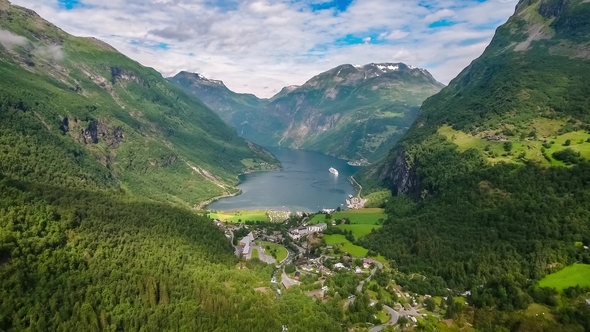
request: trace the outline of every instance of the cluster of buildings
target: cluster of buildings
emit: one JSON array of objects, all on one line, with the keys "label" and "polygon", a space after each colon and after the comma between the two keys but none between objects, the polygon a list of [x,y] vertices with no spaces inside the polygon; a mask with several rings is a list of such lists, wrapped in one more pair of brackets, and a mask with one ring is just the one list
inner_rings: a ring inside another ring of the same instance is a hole
[{"label": "cluster of buildings", "polygon": [[310,234],[321,232],[327,228],[327,224],[325,223],[318,223],[320,224],[304,226],[289,229],[288,234],[293,240],[297,240]]}]

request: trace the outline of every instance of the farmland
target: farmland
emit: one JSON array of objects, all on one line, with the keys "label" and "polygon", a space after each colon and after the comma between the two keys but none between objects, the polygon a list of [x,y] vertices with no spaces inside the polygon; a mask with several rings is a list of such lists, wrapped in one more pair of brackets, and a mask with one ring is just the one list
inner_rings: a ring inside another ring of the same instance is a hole
[{"label": "farmland", "polygon": [[560,291],[569,287],[572,287],[577,285],[582,286],[590,286],[590,265],[586,264],[574,264],[563,269],[555,273],[548,275],[539,282],[539,286],[544,287],[548,287],[553,288]]}]

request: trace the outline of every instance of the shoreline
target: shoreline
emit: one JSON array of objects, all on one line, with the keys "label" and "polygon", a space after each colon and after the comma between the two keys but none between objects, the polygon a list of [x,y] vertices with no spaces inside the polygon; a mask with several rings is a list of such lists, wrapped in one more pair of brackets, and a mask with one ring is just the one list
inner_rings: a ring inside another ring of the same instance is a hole
[{"label": "shoreline", "polygon": [[199,210],[206,210],[207,206],[220,199],[234,197],[242,194],[243,192],[241,189],[237,188],[242,182],[239,177],[242,175],[244,175],[261,172],[269,172],[282,171],[283,167],[282,166],[278,167],[279,168],[268,170],[252,170],[241,173],[239,173],[237,177],[238,181],[234,188],[238,189],[238,192],[237,192],[233,194],[227,194],[219,196],[217,196],[207,200],[200,203],[199,204],[196,209]]}]

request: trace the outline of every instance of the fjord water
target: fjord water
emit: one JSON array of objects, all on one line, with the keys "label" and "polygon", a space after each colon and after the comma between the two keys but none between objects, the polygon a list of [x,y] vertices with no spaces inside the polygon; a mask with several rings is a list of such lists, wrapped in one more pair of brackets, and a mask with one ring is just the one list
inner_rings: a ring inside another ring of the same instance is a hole
[{"label": "fjord water", "polygon": [[[312,212],[327,208],[345,207],[345,200],[349,194],[354,194],[354,189],[347,178],[355,173],[358,167],[348,165],[346,161],[319,153],[285,148],[270,147],[266,148],[273,153],[283,165],[283,171],[261,172],[240,175],[241,184],[237,187],[242,190],[242,194],[234,197],[224,198],[214,202],[207,207],[210,210],[222,210],[267,209]],[[328,170],[332,166],[340,172],[338,176],[333,175]]]}]

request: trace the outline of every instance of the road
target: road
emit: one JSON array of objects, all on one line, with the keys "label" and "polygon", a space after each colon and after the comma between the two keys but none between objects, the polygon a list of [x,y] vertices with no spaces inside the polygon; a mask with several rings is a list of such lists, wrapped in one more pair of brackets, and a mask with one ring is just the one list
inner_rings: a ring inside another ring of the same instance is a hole
[{"label": "road", "polygon": [[283,285],[287,288],[290,288],[291,286],[298,285],[299,283],[298,281],[290,278],[283,270],[281,276]]},{"label": "road", "polygon": [[258,254],[258,258],[263,262],[264,262],[268,264],[272,264],[276,263],[276,259],[269,255],[267,255],[264,249],[258,245],[253,245],[248,256],[248,260],[249,259],[251,258],[251,254],[253,250],[257,250]]},{"label": "road", "polygon": [[[356,289],[356,292],[359,293],[361,292],[363,287],[365,283],[371,280],[372,276],[376,273],[377,269],[381,269],[383,268],[383,264],[377,261],[371,259],[367,259],[365,260],[378,266],[372,269],[370,275],[365,279],[361,281],[360,282]],[[345,307],[346,307],[355,300],[354,299],[354,298],[350,299],[347,299],[345,303]]]},{"label": "road", "polygon": [[233,244],[234,236],[233,231],[231,230],[229,230],[229,232],[231,235],[230,242],[235,251],[234,250],[235,255],[239,258],[241,255],[241,249],[237,246]]},{"label": "road", "polygon": [[390,307],[385,305],[382,307],[387,310],[391,317],[391,319],[385,324],[372,327],[369,331],[372,332],[377,332],[381,331],[384,327],[388,325],[392,325],[396,324],[399,318],[399,313],[394,310]]}]

